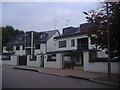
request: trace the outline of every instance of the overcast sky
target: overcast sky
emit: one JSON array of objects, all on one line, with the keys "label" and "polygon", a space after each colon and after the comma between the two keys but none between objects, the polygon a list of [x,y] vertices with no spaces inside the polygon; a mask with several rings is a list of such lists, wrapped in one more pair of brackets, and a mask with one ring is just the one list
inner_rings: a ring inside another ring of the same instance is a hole
[{"label": "overcast sky", "polygon": [[[83,23],[87,22],[85,18],[85,16],[82,12],[84,11],[95,10],[100,7],[100,3],[98,2],[2,2],[2,25],[4,26],[8,25],[12,26],[16,29],[18,29],[26,31],[31,31],[29,30],[36,31],[44,31],[51,30],[55,29],[55,21],[57,21],[56,26],[57,30],[58,28],[61,33],[62,28],[66,27],[66,24],[68,24],[68,26],[74,26],[76,27]],[[69,20],[68,22],[65,20]]]}]

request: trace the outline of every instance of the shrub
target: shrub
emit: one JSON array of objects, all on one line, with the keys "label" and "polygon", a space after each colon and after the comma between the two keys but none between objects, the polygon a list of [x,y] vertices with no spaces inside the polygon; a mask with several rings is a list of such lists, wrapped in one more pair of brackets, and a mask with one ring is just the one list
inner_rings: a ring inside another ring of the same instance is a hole
[{"label": "shrub", "polygon": [[74,68],[72,67],[76,64],[75,63],[74,61],[68,62],[70,61],[66,61],[64,64],[64,68]]}]

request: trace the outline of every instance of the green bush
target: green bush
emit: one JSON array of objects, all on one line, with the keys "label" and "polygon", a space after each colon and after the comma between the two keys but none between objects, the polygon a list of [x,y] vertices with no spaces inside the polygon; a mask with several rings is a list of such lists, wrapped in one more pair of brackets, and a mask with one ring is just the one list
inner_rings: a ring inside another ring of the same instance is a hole
[{"label": "green bush", "polygon": [[75,64],[75,62],[71,61],[73,62],[66,61],[64,64],[64,68],[72,68]]},{"label": "green bush", "polygon": [[71,68],[71,62],[66,61],[64,64],[64,68]]}]

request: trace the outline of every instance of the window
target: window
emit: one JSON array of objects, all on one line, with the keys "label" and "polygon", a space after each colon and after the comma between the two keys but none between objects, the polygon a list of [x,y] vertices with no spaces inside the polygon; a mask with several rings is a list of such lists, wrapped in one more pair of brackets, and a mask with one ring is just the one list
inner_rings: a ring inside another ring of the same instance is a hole
[{"label": "window", "polygon": [[71,41],[71,46],[75,46],[75,40],[73,38]]},{"label": "window", "polygon": [[9,55],[2,55],[2,60],[11,60],[11,56]]},{"label": "window", "polygon": [[47,61],[56,61],[56,54],[51,54],[53,55],[48,55]]},{"label": "window", "polygon": [[88,50],[88,38],[81,38],[83,39],[78,39],[78,49],[81,50]]},{"label": "window", "polygon": [[66,47],[66,41],[65,40],[63,41],[59,41],[59,48]]},{"label": "window", "polygon": [[25,46],[23,44],[22,49],[23,50],[25,50]]},{"label": "window", "polygon": [[40,44],[35,44],[35,49],[40,49]]},{"label": "window", "polygon": [[45,33],[41,33],[40,35],[40,39],[47,37],[46,36],[46,34]]},{"label": "window", "polygon": [[20,50],[20,46],[16,46],[16,50]]},{"label": "window", "polygon": [[20,35],[18,38],[18,41],[22,41],[23,39],[22,35],[21,37]]}]

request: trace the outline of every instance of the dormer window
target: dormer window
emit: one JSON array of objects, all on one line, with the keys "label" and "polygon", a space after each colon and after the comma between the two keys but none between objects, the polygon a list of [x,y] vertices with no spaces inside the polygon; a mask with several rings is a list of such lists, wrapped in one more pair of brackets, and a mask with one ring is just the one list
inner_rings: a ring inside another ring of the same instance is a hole
[{"label": "dormer window", "polygon": [[20,35],[17,40],[20,41],[24,40],[23,39],[22,35],[21,37]]},{"label": "dormer window", "polygon": [[45,33],[41,33],[40,35],[40,39],[42,39],[46,37],[46,34]]}]

